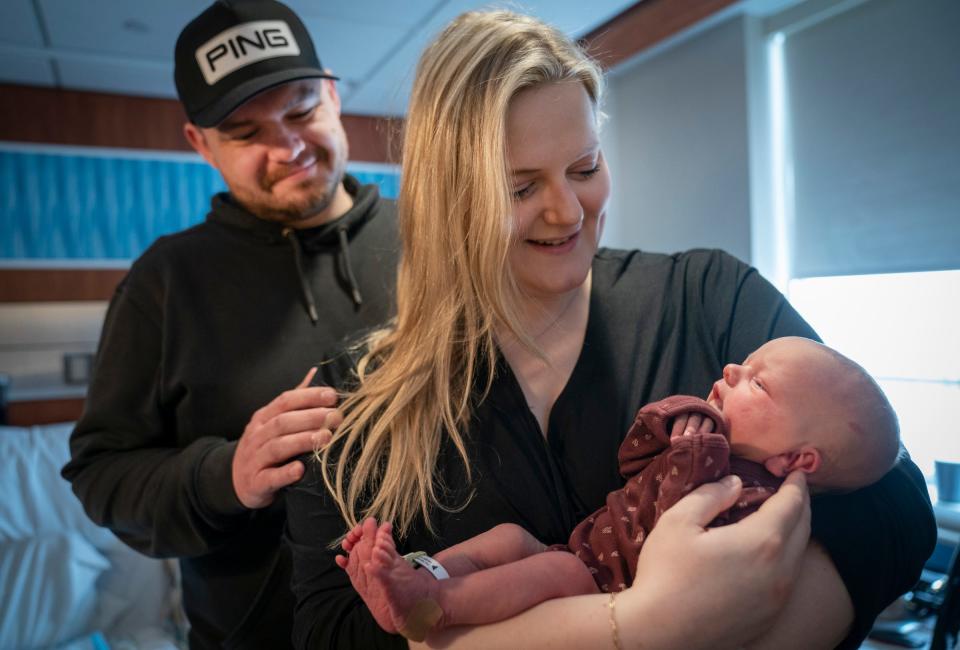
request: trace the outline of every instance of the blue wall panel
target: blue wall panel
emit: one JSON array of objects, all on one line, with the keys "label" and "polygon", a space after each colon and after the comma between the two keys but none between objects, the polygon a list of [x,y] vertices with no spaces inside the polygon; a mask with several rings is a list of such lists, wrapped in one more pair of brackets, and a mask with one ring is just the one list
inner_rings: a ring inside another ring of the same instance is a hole
[{"label": "blue wall panel", "polygon": [[[208,210],[210,196],[226,188],[217,171],[200,161],[165,158],[159,159],[0,150],[0,260],[133,260],[159,236],[181,230],[202,220]],[[399,172],[374,170],[359,165],[353,172],[362,183],[379,183],[383,196],[396,197],[399,185]]]},{"label": "blue wall panel", "polygon": [[363,168],[353,170],[348,163],[348,172],[359,180],[360,184],[375,184],[379,185],[381,195],[385,197],[394,199],[399,196],[400,176],[399,170],[395,171],[369,171]]}]

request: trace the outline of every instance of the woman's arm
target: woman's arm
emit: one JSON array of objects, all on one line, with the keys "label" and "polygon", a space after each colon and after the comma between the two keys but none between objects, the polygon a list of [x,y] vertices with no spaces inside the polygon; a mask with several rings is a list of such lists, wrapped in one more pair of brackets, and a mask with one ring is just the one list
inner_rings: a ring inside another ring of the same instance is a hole
[{"label": "woman's arm", "polygon": [[[808,540],[810,521],[809,499],[803,477],[796,473],[757,512],[735,525],[709,530],[704,528],[718,513],[733,505],[741,489],[737,478],[700,487],[667,511],[647,540],[641,552],[634,586],[617,596],[614,612],[622,648],[738,648],[770,627],[789,597]],[[488,626],[453,628],[428,638],[428,648],[488,648],[492,647],[559,648],[599,647],[613,642],[608,595],[591,595],[548,601],[516,617]]]},{"label": "woman's arm", "polygon": [[837,647],[846,636],[854,618],[853,604],[842,580],[826,551],[812,539],[805,551],[797,581],[784,609],[771,629],[747,645],[748,650],[805,650],[821,648],[827,649]]},{"label": "woman's arm", "polygon": [[924,564],[936,544],[936,525],[922,473],[905,457],[901,457],[893,469],[879,481],[865,488],[850,493],[817,495],[812,501],[812,536],[827,552],[853,603],[854,617],[848,636],[838,647],[856,649],[868,633],[877,615],[900,595],[911,588],[919,578]]}]

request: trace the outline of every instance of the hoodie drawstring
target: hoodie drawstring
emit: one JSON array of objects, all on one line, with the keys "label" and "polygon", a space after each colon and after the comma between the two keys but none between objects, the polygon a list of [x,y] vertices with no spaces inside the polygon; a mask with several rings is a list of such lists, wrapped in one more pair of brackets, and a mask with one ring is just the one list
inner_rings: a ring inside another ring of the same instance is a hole
[{"label": "hoodie drawstring", "polygon": [[303,267],[302,252],[300,243],[293,228],[287,227],[282,230],[282,235],[289,240],[293,249],[295,263],[303,295],[306,305],[308,313],[313,325],[317,324],[319,320],[318,311],[314,299],[312,290]]},{"label": "hoodie drawstring", "polygon": [[348,242],[346,230],[346,226],[337,227],[339,238],[341,252],[347,278],[350,284],[351,292],[355,306],[359,307],[362,303],[362,297],[351,265],[349,253]]}]

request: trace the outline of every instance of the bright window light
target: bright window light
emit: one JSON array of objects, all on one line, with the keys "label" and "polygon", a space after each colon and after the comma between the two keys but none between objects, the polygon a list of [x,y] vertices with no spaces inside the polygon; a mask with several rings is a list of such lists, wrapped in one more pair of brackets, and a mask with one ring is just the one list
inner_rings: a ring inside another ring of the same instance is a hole
[{"label": "bright window light", "polygon": [[789,239],[793,222],[792,152],[789,137],[789,117],[787,109],[787,85],[784,49],[785,37],[783,33],[775,33],[767,41],[767,52],[768,101],[770,120],[770,149],[772,172],[772,188],[773,245],[775,250],[772,282],[782,291],[791,275],[791,250]]},{"label": "bright window light", "polygon": [[864,366],[881,385],[899,416],[903,442],[923,472],[932,478],[935,459],[960,461],[960,426],[956,417],[960,401],[960,271],[888,274],[794,279],[789,282],[788,296],[792,304],[817,331],[826,343]]}]

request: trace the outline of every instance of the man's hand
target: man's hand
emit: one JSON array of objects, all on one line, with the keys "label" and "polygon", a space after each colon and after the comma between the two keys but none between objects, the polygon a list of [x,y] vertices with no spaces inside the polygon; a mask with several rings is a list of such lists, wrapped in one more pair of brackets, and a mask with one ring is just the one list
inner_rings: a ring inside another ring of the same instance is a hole
[{"label": "man's hand", "polygon": [[299,480],[305,471],[303,463],[295,458],[304,453],[320,448],[330,440],[331,432],[342,420],[342,414],[335,409],[337,402],[336,392],[330,387],[308,386],[316,371],[313,367],[298,386],[283,393],[253,414],[237,445],[232,465],[233,486],[239,501],[249,509],[263,508],[272,503],[278,490]]}]

